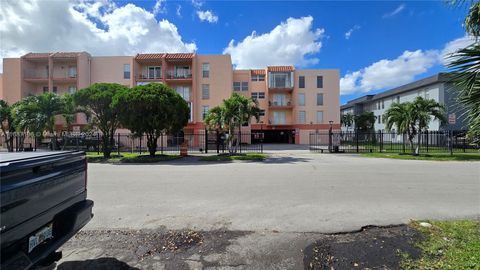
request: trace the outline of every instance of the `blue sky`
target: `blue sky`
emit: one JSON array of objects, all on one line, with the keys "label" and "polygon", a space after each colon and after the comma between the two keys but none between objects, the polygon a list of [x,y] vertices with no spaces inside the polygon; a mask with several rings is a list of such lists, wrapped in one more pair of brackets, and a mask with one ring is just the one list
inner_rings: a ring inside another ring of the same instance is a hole
[{"label": "blue sky", "polygon": [[[12,4],[6,3],[2,11],[0,33],[4,36],[3,47],[0,51],[2,58],[20,54],[28,51],[83,50],[88,51],[94,55],[127,54],[156,51],[195,51],[201,54],[231,53],[233,62],[240,68],[271,64],[292,64],[300,68],[334,68],[340,70],[342,94],[341,103],[367,93],[374,93],[398,86],[443,70],[443,55],[469,43],[461,24],[467,11],[466,7],[451,7],[443,1],[224,1],[175,1],[167,0],[145,1],[122,1],[104,0],[97,2],[89,0],[55,1],[32,0],[32,4],[26,3]],[[37,18],[34,25],[24,24],[20,17]]]},{"label": "blue sky", "polygon": [[[167,11],[157,16],[168,19],[176,24],[184,40],[193,41],[197,44],[199,53],[221,53],[231,40],[240,41],[255,31],[260,34],[269,32],[281,22],[290,17],[297,18],[308,16],[313,16],[313,28],[321,28],[325,30],[321,49],[316,55],[320,61],[316,64],[308,65],[300,68],[339,68],[342,77],[348,72],[356,71],[382,59],[395,59],[405,51],[442,49],[448,42],[463,37],[465,33],[462,24],[467,9],[449,6],[444,1],[374,1],[370,2],[364,1],[244,1],[205,1],[202,6],[202,10],[211,10],[218,18],[217,23],[199,23],[194,5],[184,1],[166,1],[164,6]],[[414,78],[422,78],[445,69],[438,63]],[[363,92],[342,96],[342,103],[350,99],[364,94]],[[148,8],[152,8],[155,3],[138,2]],[[181,19],[176,13],[177,6],[181,6]],[[353,29],[348,40],[345,35],[350,29]],[[386,88],[371,91],[376,93]]]}]

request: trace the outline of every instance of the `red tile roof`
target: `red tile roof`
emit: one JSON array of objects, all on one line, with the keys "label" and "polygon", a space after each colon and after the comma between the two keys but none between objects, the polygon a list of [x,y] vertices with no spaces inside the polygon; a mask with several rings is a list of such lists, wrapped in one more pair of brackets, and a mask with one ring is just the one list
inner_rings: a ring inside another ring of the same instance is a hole
[{"label": "red tile roof", "polygon": [[49,57],[51,53],[35,53],[29,52],[31,53],[26,54],[23,56],[21,57],[26,58],[47,58]]},{"label": "red tile roof", "polygon": [[79,52],[57,52],[52,54],[52,57],[57,58],[72,58],[76,57],[81,53]]},{"label": "red tile roof", "polygon": [[52,52],[44,53],[34,53],[30,52],[30,53],[24,55],[23,58],[31,59],[42,58],[47,58],[51,57],[56,58],[74,58],[81,54],[81,52],[58,52],[50,53]]},{"label": "red tile roof", "polygon": [[146,54],[137,54],[135,58],[137,60],[148,60],[161,59],[166,55],[163,53],[150,53]]},{"label": "red tile roof", "polygon": [[292,66],[269,66],[268,69],[268,71],[275,72],[289,72],[294,71],[294,67]]},{"label": "red tile roof", "polygon": [[169,53],[168,55],[167,53],[165,58],[168,60],[185,60],[192,59],[194,55],[193,53]]},{"label": "red tile roof", "polygon": [[251,71],[251,75],[265,75],[266,73],[265,69],[252,69]]}]

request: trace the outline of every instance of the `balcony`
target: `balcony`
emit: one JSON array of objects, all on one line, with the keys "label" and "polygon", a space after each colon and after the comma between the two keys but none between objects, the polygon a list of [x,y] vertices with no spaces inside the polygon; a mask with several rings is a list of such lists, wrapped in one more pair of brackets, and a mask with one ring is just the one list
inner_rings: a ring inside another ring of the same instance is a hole
[{"label": "balcony", "polygon": [[293,108],[292,102],[290,101],[269,101],[268,104],[270,109],[289,109]]},{"label": "balcony", "polygon": [[48,72],[47,70],[35,69],[27,69],[25,70],[24,71],[24,79],[28,81],[47,81],[48,79]]},{"label": "balcony", "polygon": [[155,73],[149,72],[143,72],[141,73],[136,75],[136,80],[139,81],[160,81],[164,78],[163,77],[161,72],[153,72]]},{"label": "balcony", "polygon": [[71,68],[73,69],[66,70],[62,69],[53,71],[53,80],[56,81],[75,82],[77,79],[77,75],[76,68]]},{"label": "balcony", "polygon": [[271,90],[282,91],[292,91],[294,87],[293,78],[293,72],[269,72],[268,88]]},{"label": "balcony", "polygon": [[168,70],[166,76],[167,74],[166,79],[183,80],[191,80],[192,78],[192,73],[190,69],[179,69],[177,70]]}]

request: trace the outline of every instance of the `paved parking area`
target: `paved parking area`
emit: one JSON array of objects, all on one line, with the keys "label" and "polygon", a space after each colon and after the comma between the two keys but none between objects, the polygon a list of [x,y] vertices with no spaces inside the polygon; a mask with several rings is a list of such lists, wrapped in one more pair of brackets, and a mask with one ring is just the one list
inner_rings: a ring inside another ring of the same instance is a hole
[{"label": "paved parking area", "polygon": [[[203,257],[197,253],[185,258],[181,267],[177,265],[172,268],[161,258],[153,264],[128,259],[126,251],[117,250],[113,247],[93,248],[88,245],[81,249],[75,241],[64,247],[64,262],[74,261],[83,262],[88,259],[115,258],[113,263],[124,261],[141,269],[201,269],[209,264],[214,269],[303,269],[302,250],[323,233],[357,230],[366,225],[385,225],[405,223],[412,219],[480,218],[480,162],[445,162],[400,160],[365,158],[353,155],[311,154],[307,152],[291,153],[285,152],[276,154],[264,162],[248,162],[222,163],[198,162],[191,158],[153,165],[125,165],[89,164],[89,197],[95,201],[95,218],[86,226],[85,231],[94,233],[103,230],[120,229],[130,231],[161,228],[169,230],[191,229],[209,231],[243,232],[228,241],[229,246]],[[208,256],[215,264],[204,261]]]}]

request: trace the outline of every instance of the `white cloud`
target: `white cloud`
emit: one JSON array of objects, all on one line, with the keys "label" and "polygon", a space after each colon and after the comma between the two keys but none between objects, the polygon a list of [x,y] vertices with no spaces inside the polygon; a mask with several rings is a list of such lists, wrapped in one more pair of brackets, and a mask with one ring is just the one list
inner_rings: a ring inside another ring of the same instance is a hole
[{"label": "white cloud", "polygon": [[396,87],[414,81],[415,77],[424,73],[430,68],[437,65],[445,65],[448,59],[445,57],[458,50],[468,46],[475,42],[475,38],[466,36],[448,42],[442,49],[408,51],[404,51],[402,55],[392,60],[386,59],[381,60],[374,63],[369,66],[356,71],[350,72],[340,79],[340,83],[341,95],[349,95],[355,93],[365,93],[376,90]]},{"label": "white cloud", "polygon": [[443,64],[447,64],[448,62],[448,58],[451,54],[456,52],[459,49],[464,48],[474,43],[476,38],[472,37],[466,36],[454,40],[447,43],[443,49],[441,53],[441,60]]},{"label": "white cloud", "polygon": [[345,39],[348,39],[346,40],[350,39],[351,36],[353,32],[360,29],[361,27],[359,25],[355,25],[345,33]]},{"label": "white cloud", "polygon": [[153,9],[153,14],[158,15],[156,14],[165,13],[166,11],[166,5],[165,7],[166,0],[156,0],[156,2]]},{"label": "white cloud", "polygon": [[203,6],[204,2],[203,0],[191,0],[191,2],[194,7],[194,8],[199,9]]},{"label": "white cloud", "polygon": [[234,64],[238,68],[261,68],[270,65],[291,65],[304,66],[318,63],[319,59],[311,56],[320,51],[322,44],[319,40],[323,37],[324,30],[319,28],[313,30],[313,17],[309,16],[300,18],[289,18],[284,22],[282,22],[269,32],[259,35],[255,32],[238,42],[231,40],[228,46],[223,52],[225,54],[231,54],[232,60]]},{"label": "white cloud", "polygon": [[27,52],[78,51],[87,51],[94,55],[132,55],[139,52],[191,52],[196,50],[196,44],[183,41],[176,26],[167,20],[157,20],[153,13],[133,4],[127,4],[123,6],[117,6],[112,2],[108,0],[97,2],[81,0],[71,1],[47,1],[32,0],[28,1],[2,1],[0,21],[0,35],[2,39],[2,45],[0,49],[0,58],[9,57],[18,57]]},{"label": "white cloud", "polygon": [[398,14],[404,10],[405,8],[405,4],[402,4],[400,5],[394,10],[390,12],[384,14],[383,17],[383,18],[387,18],[392,17]]},{"label": "white cloud", "polygon": [[198,18],[202,21],[206,21],[210,23],[214,23],[218,22],[218,16],[217,16],[210,10],[203,11],[199,10],[198,9],[197,14]]},{"label": "white cloud", "polygon": [[181,7],[181,5],[177,5],[176,11],[176,15],[181,18],[182,17],[181,12],[182,5]]},{"label": "white cloud", "polygon": [[384,59],[376,62],[367,67],[357,71],[348,73],[340,80],[341,95],[347,95],[358,92],[365,93],[376,89],[391,88],[405,84],[413,81],[417,75],[424,73],[433,66],[438,63],[439,57],[439,52],[434,50],[428,51],[417,50],[415,51],[405,51],[398,57],[392,60]]}]

